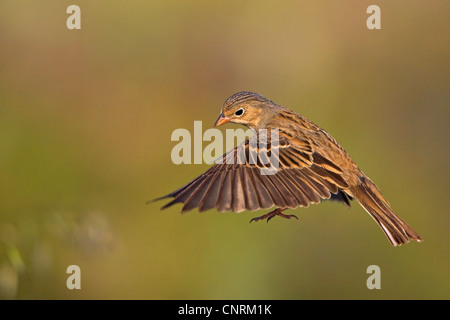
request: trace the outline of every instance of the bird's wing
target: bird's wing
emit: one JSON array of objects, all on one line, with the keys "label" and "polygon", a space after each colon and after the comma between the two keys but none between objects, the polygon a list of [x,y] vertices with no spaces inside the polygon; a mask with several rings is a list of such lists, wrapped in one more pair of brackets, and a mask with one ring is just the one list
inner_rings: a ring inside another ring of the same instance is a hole
[{"label": "bird's wing", "polygon": [[174,199],[162,208],[166,208],[177,203],[184,203],[183,212],[196,208],[200,211],[216,208],[220,211],[235,211],[266,209],[275,206],[281,208],[295,208],[299,206],[307,206],[311,203],[317,203],[324,199],[334,198],[349,204],[349,196],[340,190],[349,186],[341,176],[342,170],[332,162],[313,149],[309,141],[294,138],[279,131],[279,138],[272,140],[270,134],[258,134],[250,138],[240,145],[223,155],[212,167],[195,179],[181,188],[159,199],[173,197]]}]

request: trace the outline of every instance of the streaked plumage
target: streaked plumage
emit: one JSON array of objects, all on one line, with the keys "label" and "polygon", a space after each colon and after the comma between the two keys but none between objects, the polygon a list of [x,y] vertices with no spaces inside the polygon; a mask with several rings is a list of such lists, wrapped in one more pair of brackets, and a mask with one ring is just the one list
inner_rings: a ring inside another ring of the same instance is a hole
[{"label": "streaked plumage", "polygon": [[[394,246],[406,243],[411,240],[423,241],[418,234],[393,212],[388,202],[382,195],[374,183],[361,171],[342,147],[325,131],[307,119],[284,107],[280,106],[258,94],[250,92],[239,92],[226,100],[216,125],[231,122],[242,124],[254,130],[258,133],[223,156],[223,163],[214,165],[201,175],[181,188],[159,199],[175,198],[162,208],[166,208],[178,203],[183,203],[183,212],[196,208],[200,211],[216,208],[219,212],[229,211],[240,212],[246,210],[252,211],[277,207],[274,211],[256,219],[270,219],[276,215],[288,218],[293,216],[280,213],[289,208],[306,207],[311,203],[318,203],[322,200],[331,199],[338,200],[350,207],[350,200],[355,198],[377,223]],[[278,153],[279,167],[275,175],[262,175],[261,170],[265,165],[263,159],[251,157],[259,156],[258,150],[254,150],[260,140],[268,141],[267,147],[270,152]],[[274,129],[280,130],[278,143],[270,142],[270,132]],[[244,161],[239,162],[237,157],[245,153]],[[259,133],[258,129],[267,129],[267,134]],[[235,160],[230,165],[230,158]]]}]

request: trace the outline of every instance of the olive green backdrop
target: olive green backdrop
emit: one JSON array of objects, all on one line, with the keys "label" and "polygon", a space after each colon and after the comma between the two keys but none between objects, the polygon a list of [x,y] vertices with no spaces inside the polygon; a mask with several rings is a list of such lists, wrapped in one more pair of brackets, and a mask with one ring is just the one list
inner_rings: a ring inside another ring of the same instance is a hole
[{"label": "olive green backdrop", "polygon": [[[8,299],[450,299],[449,181],[450,33],[448,1],[161,1],[0,1],[0,297]],[[204,131],[212,126],[226,97],[240,90],[255,91],[308,117],[333,135],[339,141],[365,173],[375,181],[398,214],[421,234],[426,241],[393,248],[376,224],[356,202],[350,210],[338,203],[328,202],[294,210],[300,221],[280,219],[249,224],[250,219],[265,212],[222,213],[212,211],[180,215],[181,205],[160,212],[163,202],[146,204],[147,200],[169,193],[199,175],[208,165],[174,165],[171,161],[171,132],[179,127],[192,131],[194,120],[202,120]],[[81,7],[81,30],[66,29],[67,7],[73,3]],[[373,3],[381,7],[381,30],[368,30],[366,8]],[[81,270],[81,290],[68,290],[66,285],[68,265],[78,265]],[[381,290],[368,290],[366,268],[372,264],[381,267]]]}]

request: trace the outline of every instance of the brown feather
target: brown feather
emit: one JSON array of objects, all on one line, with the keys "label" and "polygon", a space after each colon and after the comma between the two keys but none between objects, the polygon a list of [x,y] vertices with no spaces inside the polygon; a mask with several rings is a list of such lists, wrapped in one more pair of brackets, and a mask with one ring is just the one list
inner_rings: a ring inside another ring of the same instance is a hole
[{"label": "brown feather", "polygon": [[198,206],[203,196],[207,190],[209,185],[209,183],[213,176],[211,175],[205,175],[200,179],[198,180],[202,181],[196,187],[185,201],[182,210],[182,212],[186,212]]},{"label": "brown feather", "polygon": [[231,183],[231,177],[230,177],[233,171],[234,170],[228,170],[224,172],[222,172],[223,178],[220,189],[218,195],[216,205],[217,210],[221,212],[228,211],[231,209],[232,198]]},{"label": "brown feather", "polygon": [[324,199],[328,199],[330,197],[330,193],[328,189],[321,183],[321,179],[313,172],[308,168],[303,168],[305,169],[298,170],[297,173],[301,178],[304,181],[319,194],[320,197]]},{"label": "brown feather", "polygon": [[290,170],[280,170],[278,174],[279,177],[282,177],[282,180],[288,188],[291,194],[293,194],[296,198],[298,202],[298,205],[305,207],[309,206],[309,201],[302,188],[298,186],[294,179],[290,176],[289,171],[292,171]]},{"label": "brown feather", "polygon": [[324,167],[326,170],[331,171],[338,174],[342,174],[343,173],[342,169],[335,164],[331,161],[323,156],[317,152],[314,152],[313,155],[314,163],[317,165]]},{"label": "brown feather", "polygon": [[243,186],[244,194],[246,201],[246,209],[251,211],[255,210],[260,209],[260,207],[257,192],[253,184],[252,179],[250,176],[249,168],[245,166],[242,166],[240,171],[241,175],[241,181],[243,181]]},{"label": "brown feather", "polygon": [[379,192],[374,184],[367,177],[362,177],[362,183],[351,188],[350,189],[356,199],[376,222],[381,228],[393,245],[395,246],[407,243],[411,240],[419,241],[419,242],[424,240],[415,231],[393,212],[391,208],[384,203],[377,195]]},{"label": "brown feather", "polygon": [[207,190],[206,191],[202,199],[199,204],[198,208],[200,212],[208,210],[214,208],[217,201],[217,197],[218,197],[221,184],[223,176],[219,173],[215,173],[212,178]]},{"label": "brown feather", "polygon": [[302,177],[300,170],[285,170],[285,174],[289,175],[291,179],[296,185],[300,192],[305,195],[310,203],[319,203],[320,201],[320,197],[316,190],[307,182]]},{"label": "brown feather", "polygon": [[243,182],[241,179],[240,171],[241,171],[239,167],[238,169],[234,170],[234,179],[232,185],[233,200],[232,203],[232,210],[235,212],[240,212],[245,210],[246,208],[246,201],[244,192],[243,187]]},{"label": "brown feather", "polygon": [[277,189],[281,196],[284,198],[286,205],[287,208],[295,208],[299,206],[298,200],[296,198],[290,191],[287,187],[282,178],[279,174],[279,171],[277,174],[271,175],[266,175],[267,179],[270,180]]},{"label": "brown feather", "polygon": [[272,181],[268,178],[270,176],[264,176],[259,173],[254,173],[254,175],[269,193],[271,198],[274,205],[281,208],[287,208],[288,206],[282,195],[279,192],[277,188],[273,185]]},{"label": "brown feather", "polygon": [[259,206],[262,209],[266,209],[271,207],[275,204],[270,194],[265,186],[257,176],[258,174],[259,176],[259,169],[253,168],[248,168],[248,171],[250,179],[249,179],[252,183],[255,188]]}]

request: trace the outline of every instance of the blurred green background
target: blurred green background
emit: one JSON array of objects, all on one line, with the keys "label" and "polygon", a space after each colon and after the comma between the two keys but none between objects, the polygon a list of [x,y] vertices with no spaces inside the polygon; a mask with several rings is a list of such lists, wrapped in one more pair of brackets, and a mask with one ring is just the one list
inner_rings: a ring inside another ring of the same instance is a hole
[{"label": "blurred green background", "polygon": [[[0,297],[4,299],[450,299],[449,182],[450,48],[449,1],[227,1],[30,1],[1,0],[0,11]],[[171,132],[179,127],[192,131],[194,119],[203,121],[203,131],[213,126],[225,98],[240,90],[255,91],[306,116],[332,134],[342,144],[362,170],[376,182],[397,213],[422,235],[426,241],[393,248],[375,223],[356,202],[351,209],[330,201],[295,211],[300,221],[274,219],[269,223],[248,223],[257,213],[180,212],[181,205],[160,212],[163,201],[146,205],[146,201],[173,191],[204,171],[209,165],[174,165],[171,161]],[[81,267],[81,290],[66,289],[66,267],[75,264]],[[73,3],[81,7],[81,30],[66,29],[67,7]],[[381,30],[366,29],[367,9],[372,3],[381,6]],[[373,264],[381,267],[381,290],[368,290],[366,268]]]}]

